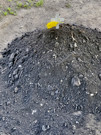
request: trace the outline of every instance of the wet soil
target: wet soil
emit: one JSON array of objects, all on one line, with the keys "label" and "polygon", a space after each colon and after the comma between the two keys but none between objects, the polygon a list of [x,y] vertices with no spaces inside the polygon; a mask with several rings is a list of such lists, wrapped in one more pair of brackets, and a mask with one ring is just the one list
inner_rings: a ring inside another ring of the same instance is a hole
[{"label": "wet soil", "polygon": [[[2,53],[3,58],[0,61],[0,67],[1,75],[2,79],[5,84],[5,90],[1,90],[0,99],[0,130],[11,135],[96,135],[96,129],[92,130],[93,129],[87,127],[87,117],[89,114],[94,115],[96,122],[101,122],[101,32],[79,26],[65,24],[60,26],[60,29],[42,30],[36,30],[32,32],[26,33],[22,37],[14,39]],[[98,132],[101,133],[101,131]]]}]

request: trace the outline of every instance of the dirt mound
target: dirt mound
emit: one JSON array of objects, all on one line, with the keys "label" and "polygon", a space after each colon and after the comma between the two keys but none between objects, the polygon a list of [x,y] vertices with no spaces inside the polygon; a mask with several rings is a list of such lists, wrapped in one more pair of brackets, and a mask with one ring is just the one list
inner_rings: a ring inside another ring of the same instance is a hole
[{"label": "dirt mound", "polygon": [[[16,130],[9,127],[10,132],[13,134],[11,135],[20,133],[25,135],[29,134],[42,135],[73,135],[76,129],[84,126],[85,116],[89,113],[93,113],[99,121],[101,117],[101,33],[95,30],[87,29],[83,27],[73,26],[66,24],[60,26],[60,29],[44,30],[37,30],[31,33],[27,33],[20,38],[16,38],[11,44],[9,44],[7,49],[2,53],[3,57],[0,62],[1,67],[1,75],[7,86],[10,90],[6,92],[6,96],[5,100],[7,100],[6,106],[10,106],[8,108],[8,112],[12,114],[15,118],[15,113],[17,119],[25,125],[22,125],[22,132],[15,123]],[[89,133],[86,128],[86,134],[90,134]],[[26,122],[24,123],[24,118],[25,116]],[[5,98],[1,96],[1,99]],[[36,121],[33,125],[33,121]],[[25,130],[23,129],[28,126]],[[20,119],[21,115],[23,117]],[[12,120],[10,124],[12,125]],[[93,135],[93,130],[91,134]],[[7,113],[6,109],[5,113]],[[31,116],[36,115],[33,117]]]}]

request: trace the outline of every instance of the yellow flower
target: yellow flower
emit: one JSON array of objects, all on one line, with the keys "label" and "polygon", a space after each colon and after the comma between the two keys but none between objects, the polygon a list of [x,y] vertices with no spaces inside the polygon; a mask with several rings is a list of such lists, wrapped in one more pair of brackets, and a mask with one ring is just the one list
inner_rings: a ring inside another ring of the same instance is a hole
[{"label": "yellow flower", "polygon": [[56,27],[56,29],[59,29],[59,25],[60,23],[64,23],[64,18],[60,18],[59,14],[57,14],[55,18],[51,18],[51,21],[46,25],[47,29],[52,29],[50,28]]},{"label": "yellow flower", "polygon": [[58,23],[59,25],[59,22],[53,21],[51,22],[50,22],[46,25],[48,29],[50,29],[57,26]]}]

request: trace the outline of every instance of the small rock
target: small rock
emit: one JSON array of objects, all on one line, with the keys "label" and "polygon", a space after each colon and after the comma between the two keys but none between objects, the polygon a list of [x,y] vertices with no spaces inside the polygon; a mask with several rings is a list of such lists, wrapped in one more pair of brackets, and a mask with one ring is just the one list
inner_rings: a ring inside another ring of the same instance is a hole
[{"label": "small rock", "polygon": [[57,94],[60,92],[57,90],[54,92]]},{"label": "small rock", "polygon": [[11,78],[11,74],[9,74],[9,78]]},{"label": "small rock", "polygon": [[70,44],[69,47],[73,49],[74,48],[72,44]]},{"label": "small rock", "polygon": [[53,95],[55,94],[52,90],[51,95],[51,96],[55,96]]},{"label": "small rock", "polygon": [[76,49],[77,47],[77,43],[75,41],[74,46]]},{"label": "small rock", "polygon": [[37,50],[34,50],[34,53],[37,53]]},{"label": "small rock", "polygon": [[13,75],[16,75],[18,73],[18,69],[16,69],[13,71]]},{"label": "small rock", "polygon": [[29,52],[29,48],[26,48],[26,52]]},{"label": "small rock", "polygon": [[43,131],[47,131],[50,127],[49,125],[42,125],[42,129]]},{"label": "small rock", "polygon": [[8,66],[10,67],[8,68],[12,67],[13,63],[14,62],[10,62]]},{"label": "small rock", "polygon": [[94,95],[94,93],[91,93],[90,96],[93,97]]},{"label": "small rock", "polygon": [[78,112],[74,112],[73,115],[78,116],[80,116],[82,113],[82,111],[76,111]]},{"label": "small rock", "polygon": [[98,75],[98,76],[101,81],[101,74]]},{"label": "small rock", "polygon": [[73,86],[80,86],[81,84],[80,79],[76,76],[72,78],[71,83]]},{"label": "small rock", "polygon": [[6,119],[6,117],[2,117],[2,120],[5,121]]},{"label": "small rock", "polygon": [[63,127],[64,127],[68,128],[68,124],[67,123],[63,123]]},{"label": "small rock", "polygon": [[76,124],[79,124],[79,121],[76,121]]},{"label": "small rock", "polygon": [[57,58],[56,54],[53,54],[53,58],[56,59]]},{"label": "small rock", "polygon": [[14,57],[15,57],[15,53],[12,53],[10,56],[9,60],[10,62],[13,61]]},{"label": "small rock", "polygon": [[86,40],[83,39],[83,43],[86,43]]},{"label": "small rock", "polygon": [[18,74],[17,73],[14,77],[15,80],[19,78]]},{"label": "small rock", "polygon": [[20,68],[22,68],[22,65],[17,66]]},{"label": "small rock", "polygon": [[11,130],[12,133],[16,131],[16,127],[13,127]]},{"label": "small rock", "polygon": [[18,49],[16,52],[17,56],[19,53]]},{"label": "small rock", "polygon": [[15,87],[14,92],[14,93],[18,93],[18,87]]},{"label": "small rock", "polygon": [[59,46],[59,42],[56,42],[55,45],[55,47],[58,47]]},{"label": "small rock", "polygon": [[11,104],[10,103],[12,102],[8,101],[6,103],[7,106]]},{"label": "small rock", "polygon": [[80,74],[79,77],[82,78],[85,76],[82,74]]},{"label": "small rock", "polygon": [[32,110],[32,115],[36,113],[37,112],[36,108],[35,110]]}]

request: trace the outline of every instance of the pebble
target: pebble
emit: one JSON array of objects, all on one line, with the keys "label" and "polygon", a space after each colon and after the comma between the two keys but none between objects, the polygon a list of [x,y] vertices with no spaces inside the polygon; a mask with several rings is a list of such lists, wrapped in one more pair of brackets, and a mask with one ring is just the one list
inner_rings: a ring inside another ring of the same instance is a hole
[{"label": "pebble", "polygon": [[89,95],[92,97],[95,95],[92,93]]},{"label": "pebble", "polygon": [[81,74],[80,73],[79,78],[83,78],[84,76],[85,75]]},{"label": "pebble", "polygon": [[17,66],[20,68],[22,68],[22,65]]},{"label": "pebble", "polygon": [[54,92],[57,94],[60,92],[57,90]]},{"label": "pebble", "polygon": [[76,111],[78,112],[74,112],[73,115],[76,116],[80,116],[82,113],[82,111]]},{"label": "pebble", "polygon": [[83,43],[86,43],[86,40],[83,39]]},{"label": "pebble", "polygon": [[12,53],[10,56],[9,60],[10,62],[13,61],[14,57],[15,57],[15,53]]},{"label": "pebble", "polygon": [[12,102],[8,101],[6,103],[7,106],[11,104],[10,103]]},{"label": "pebble", "polygon": [[37,50],[34,50],[34,53],[37,53]]},{"label": "pebble", "polygon": [[14,131],[15,133],[16,127],[13,127],[11,130],[12,134]]},{"label": "pebble", "polygon": [[79,124],[78,120],[77,122],[76,120],[76,124]]},{"label": "pebble", "polygon": [[56,54],[53,54],[53,58],[56,59],[57,58]]},{"label": "pebble", "polygon": [[18,87],[15,87],[14,92],[14,93],[18,93]]},{"label": "pebble", "polygon": [[19,77],[17,73],[14,77],[14,79],[18,79]]},{"label": "pebble", "polygon": [[11,78],[11,74],[9,74],[9,78]]},{"label": "pebble", "polygon": [[101,74],[98,75],[98,76],[101,81]]},{"label": "pebble", "polygon": [[77,43],[74,43],[74,47],[77,48]]},{"label": "pebble", "polygon": [[29,48],[26,48],[26,52],[29,52]]},{"label": "pebble", "polygon": [[73,86],[80,86],[81,84],[80,79],[76,76],[72,78],[71,83]]},{"label": "pebble", "polygon": [[2,120],[5,121],[6,119],[6,117],[2,117]]},{"label": "pebble", "polygon": [[47,131],[50,127],[49,125],[42,125],[42,129],[43,131]]},{"label": "pebble", "polygon": [[18,73],[18,69],[16,69],[13,71],[13,75],[16,75]]},{"label": "pebble", "polygon": [[13,62],[10,62],[8,66],[11,67],[13,64]]},{"label": "pebble", "polygon": [[51,92],[51,96],[54,96],[55,93],[53,92]]},{"label": "pebble", "polygon": [[36,108],[35,110],[32,110],[32,115],[36,113],[37,112]]},{"label": "pebble", "polygon": [[56,42],[55,45],[57,48],[59,46],[59,42]]},{"label": "pebble", "polygon": [[69,48],[74,48],[72,44],[68,45],[71,47]]}]

